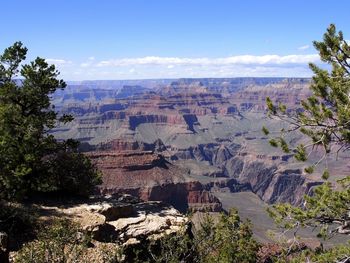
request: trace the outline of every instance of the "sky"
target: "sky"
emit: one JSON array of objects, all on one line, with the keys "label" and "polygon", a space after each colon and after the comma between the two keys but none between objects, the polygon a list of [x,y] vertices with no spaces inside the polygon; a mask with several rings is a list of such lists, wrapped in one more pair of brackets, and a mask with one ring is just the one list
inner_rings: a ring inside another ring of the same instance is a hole
[{"label": "sky", "polygon": [[29,50],[28,62],[38,56],[45,58],[50,63],[55,64],[65,80],[130,79],[197,77],[309,77],[313,74],[308,68],[308,62],[319,63],[317,52],[312,45],[312,40],[321,40],[324,32],[330,23],[334,23],[343,32],[346,39],[350,39],[350,1],[346,0],[328,1],[322,0],[96,0],[2,0],[0,5],[2,26],[0,33],[0,51],[17,41],[22,41]]}]

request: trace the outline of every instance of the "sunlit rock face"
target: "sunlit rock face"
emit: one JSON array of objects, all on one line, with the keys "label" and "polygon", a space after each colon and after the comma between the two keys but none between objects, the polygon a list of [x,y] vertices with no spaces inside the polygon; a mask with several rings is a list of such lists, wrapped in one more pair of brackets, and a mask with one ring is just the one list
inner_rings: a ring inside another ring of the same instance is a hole
[{"label": "sunlit rock face", "polygon": [[121,153],[107,152],[99,152],[89,153],[89,155],[103,173],[103,184],[99,187],[100,194],[116,194],[127,193],[138,197],[144,201],[162,201],[170,204],[183,212],[189,209],[213,211],[221,211],[221,205],[217,198],[208,191],[203,184],[188,177],[186,170],[170,163],[160,154],[156,154],[150,151],[134,151],[130,152],[126,151]]}]

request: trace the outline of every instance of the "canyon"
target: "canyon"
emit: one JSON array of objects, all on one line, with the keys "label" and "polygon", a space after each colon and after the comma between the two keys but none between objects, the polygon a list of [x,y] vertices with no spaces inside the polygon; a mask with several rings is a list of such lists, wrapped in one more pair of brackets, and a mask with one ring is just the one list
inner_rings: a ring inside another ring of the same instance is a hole
[{"label": "canyon", "polygon": [[[288,202],[297,205],[301,203],[305,194],[310,194],[313,187],[323,183],[320,174],[321,167],[311,175],[305,174],[304,169],[309,163],[298,163],[288,154],[270,146],[267,138],[260,130],[264,126],[277,133],[286,124],[267,116],[266,97],[270,97],[273,101],[284,103],[291,110],[298,110],[300,101],[309,95],[310,79],[290,78],[235,78],[231,79],[190,79],[133,81],[102,81],[70,84],[66,90],[54,95],[53,101],[63,114],[71,114],[76,118],[73,122],[59,127],[52,132],[57,139],[75,138],[81,142],[80,149],[87,153],[103,174],[103,183],[99,188],[99,193],[112,195],[125,194],[134,195],[144,201],[162,201],[172,205],[180,211],[222,211],[222,203],[226,204],[233,194],[240,192],[252,192],[266,204]],[[335,158],[329,160],[330,169],[336,170],[339,176],[346,172],[346,156],[335,165]],[[286,138],[294,145],[303,138],[300,134],[294,134]]]}]

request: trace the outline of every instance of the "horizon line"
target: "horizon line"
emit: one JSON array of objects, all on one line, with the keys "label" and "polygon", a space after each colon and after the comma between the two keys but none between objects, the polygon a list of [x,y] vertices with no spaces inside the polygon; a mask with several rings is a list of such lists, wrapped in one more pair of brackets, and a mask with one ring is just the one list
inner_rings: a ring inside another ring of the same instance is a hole
[{"label": "horizon line", "polygon": [[292,76],[294,77],[286,76],[278,76],[274,77],[270,76],[263,77],[259,76],[260,77],[252,76],[244,76],[240,77],[189,77],[169,78],[149,78],[129,79],[92,79],[72,80],[63,80],[66,82],[73,82],[94,81],[141,81],[170,80],[174,80],[189,79],[193,80],[208,79],[312,79],[312,77],[304,77]]}]

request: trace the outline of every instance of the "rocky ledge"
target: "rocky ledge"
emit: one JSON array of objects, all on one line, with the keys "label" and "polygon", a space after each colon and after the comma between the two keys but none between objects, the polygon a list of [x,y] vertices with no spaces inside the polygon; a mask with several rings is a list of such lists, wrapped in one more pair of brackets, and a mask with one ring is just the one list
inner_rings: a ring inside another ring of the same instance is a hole
[{"label": "rocky ledge", "polygon": [[92,201],[87,203],[71,205],[66,207],[47,206],[43,206],[42,209],[47,211],[52,214],[59,214],[63,217],[70,218],[81,226],[82,230],[91,234],[93,240],[100,242],[111,242],[125,246],[134,245],[147,240],[156,240],[165,235],[175,233],[185,228],[188,223],[188,219],[177,210],[171,206],[165,204],[161,202],[142,202],[131,196],[127,195],[123,195],[120,199],[110,198],[105,198],[102,200]]}]

